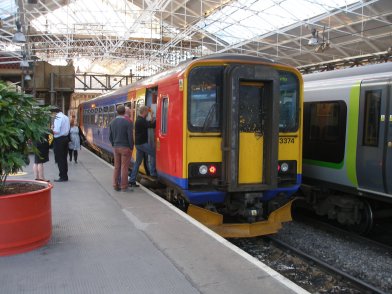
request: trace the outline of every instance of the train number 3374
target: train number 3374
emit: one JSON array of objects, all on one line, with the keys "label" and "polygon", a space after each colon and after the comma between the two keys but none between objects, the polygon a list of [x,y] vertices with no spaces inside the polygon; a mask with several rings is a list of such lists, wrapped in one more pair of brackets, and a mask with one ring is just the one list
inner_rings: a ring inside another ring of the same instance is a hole
[{"label": "train number 3374", "polygon": [[293,138],[279,138],[279,143],[282,144],[293,144],[295,143],[295,139]]}]

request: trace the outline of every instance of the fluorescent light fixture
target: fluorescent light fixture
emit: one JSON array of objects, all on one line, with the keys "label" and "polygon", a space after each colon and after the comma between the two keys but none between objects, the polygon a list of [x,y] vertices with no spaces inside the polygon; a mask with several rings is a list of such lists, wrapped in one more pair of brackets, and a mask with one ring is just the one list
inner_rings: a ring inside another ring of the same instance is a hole
[{"label": "fluorescent light fixture", "polygon": [[16,22],[17,30],[13,37],[12,42],[17,43],[26,43],[26,39],[25,35],[21,32],[21,25],[19,21]]},{"label": "fluorescent light fixture", "polygon": [[318,36],[318,32],[314,27],[311,31],[312,36],[309,40],[308,43],[309,46],[315,46],[319,44]]},{"label": "fluorescent light fixture", "polygon": [[28,61],[23,59],[20,63],[20,67],[23,68],[28,68],[29,66],[29,62]]},{"label": "fluorescent light fixture", "polygon": [[26,42],[26,38],[24,34],[20,31],[17,31],[14,35],[12,41],[12,42],[17,43],[24,43]]},{"label": "fluorescent light fixture", "polygon": [[26,76],[25,74],[24,80],[26,81],[30,81],[31,79],[31,77],[28,73]]},{"label": "fluorescent light fixture", "polygon": [[313,37],[309,39],[308,44],[310,46],[315,46],[319,44],[319,42],[317,38]]}]

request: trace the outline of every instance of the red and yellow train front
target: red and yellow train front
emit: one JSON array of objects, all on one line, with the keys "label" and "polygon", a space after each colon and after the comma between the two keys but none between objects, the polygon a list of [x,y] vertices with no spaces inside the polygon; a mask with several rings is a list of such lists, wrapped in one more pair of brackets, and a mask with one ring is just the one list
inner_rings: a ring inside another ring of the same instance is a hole
[{"label": "red and yellow train front", "polygon": [[[186,71],[179,83],[183,90],[182,142],[183,146],[182,176],[176,180],[187,200],[192,204],[189,209],[190,214],[213,228],[222,235],[237,237],[243,233],[234,233],[222,224],[222,215],[240,215],[247,224],[240,230],[247,236],[265,234],[276,232],[283,221],[291,220],[289,197],[298,189],[301,181],[301,130],[302,80],[299,73],[294,69],[282,66],[239,60],[207,60],[194,62]],[[201,210],[200,206],[208,208],[208,212]],[[215,215],[211,211],[221,213]]]}]

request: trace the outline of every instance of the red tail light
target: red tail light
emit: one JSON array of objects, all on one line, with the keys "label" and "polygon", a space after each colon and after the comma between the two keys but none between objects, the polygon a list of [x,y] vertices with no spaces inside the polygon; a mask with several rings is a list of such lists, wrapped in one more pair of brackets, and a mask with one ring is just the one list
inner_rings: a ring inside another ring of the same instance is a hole
[{"label": "red tail light", "polygon": [[213,175],[217,172],[217,170],[216,166],[212,165],[210,166],[209,167],[209,173]]}]

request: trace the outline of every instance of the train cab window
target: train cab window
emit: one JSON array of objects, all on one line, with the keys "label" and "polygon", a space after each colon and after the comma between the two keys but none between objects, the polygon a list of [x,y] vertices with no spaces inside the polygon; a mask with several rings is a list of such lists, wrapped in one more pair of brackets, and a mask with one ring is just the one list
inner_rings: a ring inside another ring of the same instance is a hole
[{"label": "train cab window", "polygon": [[379,140],[379,135],[380,119],[379,121],[380,114],[381,100],[382,90],[370,90],[365,92],[365,107],[364,118],[363,141],[363,146],[372,146],[377,147]]},{"label": "train cab window", "polygon": [[219,132],[221,129],[221,121],[220,116],[221,108],[223,73],[224,67],[219,66],[215,67],[201,67],[195,68],[190,72],[189,79],[188,98],[189,96],[188,105],[188,126],[191,131],[206,132]]},{"label": "train cab window", "polygon": [[169,101],[167,97],[165,97],[162,99],[161,118],[161,134],[167,134],[168,122],[168,109]]},{"label": "train cab window", "polygon": [[342,162],[344,156],[346,129],[347,111],[347,107],[344,101],[326,101],[321,102],[306,102],[304,108],[304,158],[314,160],[336,163]]},{"label": "train cab window", "polygon": [[280,107],[280,111],[279,128],[280,132],[292,132],[297,130],[299,121],[298,117],[299,109],[299,83],[298,79],[296,75],[292,73],[284,71],[279,71],[280,83],[280,99],[279,103]]}]

